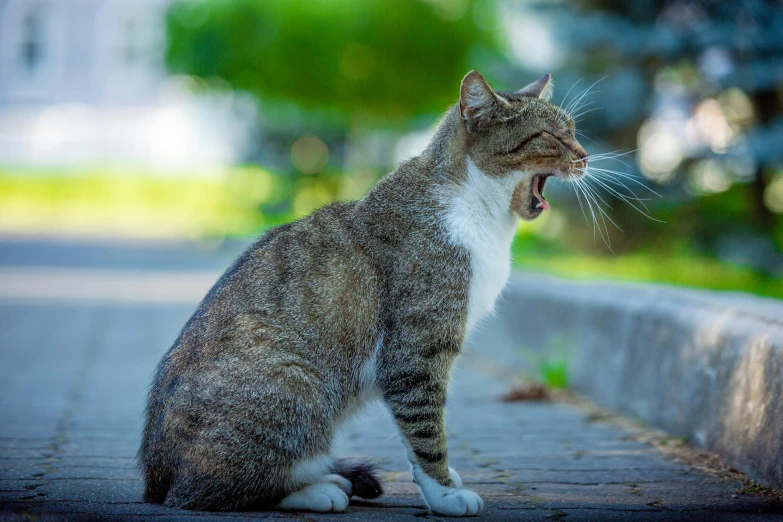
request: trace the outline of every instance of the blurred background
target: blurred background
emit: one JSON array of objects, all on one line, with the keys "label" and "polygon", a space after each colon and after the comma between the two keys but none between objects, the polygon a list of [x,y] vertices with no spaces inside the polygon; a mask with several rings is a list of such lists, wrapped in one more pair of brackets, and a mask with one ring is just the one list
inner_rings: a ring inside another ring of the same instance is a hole
[{"label": "blurred background", "polygon": [[316,0],[301,1],[213,0],[0,0],[0,235],[7,241],[75,240],[117,243],[195,240],[209,248],[242,244],[267,228],[299,217],[333,200],[360,198],[395,163],[419,153],[426,145],[441,113],[458,98],[460,80],[469,69],[479,69],[497,90],[516,90],[549,71],[556,81],[554,104],[580,103],[579,139],[591,155],[616,151],[625,155],[593,163],[603,170],[591,184],[609,217],[588,208],[571,186],[548,184],[547,194],[553,208],[534,223],[521,223],[514,244],[515,265],[573,277],[602,277],[744,291],[783,298],[783,112],[783,3],[774,0],[708,1]]}]

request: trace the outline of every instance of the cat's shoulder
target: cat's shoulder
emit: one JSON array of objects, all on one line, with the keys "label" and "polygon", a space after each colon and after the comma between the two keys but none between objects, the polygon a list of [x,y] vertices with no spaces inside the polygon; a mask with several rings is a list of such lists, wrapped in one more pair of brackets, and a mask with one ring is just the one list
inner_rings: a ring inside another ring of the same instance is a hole
[{"label": "cat's shoulder", "polygon": [[326,205],[315,210],[311,213],[294,221],[271,228],[259,237],[248,250],[257,251],[266,249],[274,243],[281,241],[290,241],[301,242],[308,239],[315,239],[325,234],[333,235],[343,233],[342,227],[351,222],[356,204],[356,201],[338,201]]}]

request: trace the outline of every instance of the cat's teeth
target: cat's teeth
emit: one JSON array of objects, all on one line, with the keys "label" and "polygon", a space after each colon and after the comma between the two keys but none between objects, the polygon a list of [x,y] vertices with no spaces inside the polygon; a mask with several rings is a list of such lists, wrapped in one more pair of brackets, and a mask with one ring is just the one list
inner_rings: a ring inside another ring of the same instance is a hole
[{"label": "cat's teeth", "polygon": [[537,204],[535,208],[538,209],[548,210],[550,209],[550,205],[544,200],[543,199],[539,199]]}]

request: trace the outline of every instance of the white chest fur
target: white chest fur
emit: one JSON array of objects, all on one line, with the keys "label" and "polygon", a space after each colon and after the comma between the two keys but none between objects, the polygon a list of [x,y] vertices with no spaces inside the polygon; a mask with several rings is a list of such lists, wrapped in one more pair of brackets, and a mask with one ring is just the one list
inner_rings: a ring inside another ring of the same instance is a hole
[{"label": "white chest fur", "polygon": [[509,209],[514,189],[525,173],[516,172],[502,178],[494,178],[485,174],[468,157],[467,162],[468,176],[457,192],[448,196],[446,222],[449,238],[452,243],[466,248],[470,254],[471,264],[471,275],[466,333],[470,333],[474,326],[484,317],[493,311],[496,299],[506,285],[510,272],[510,248],[519,218]]}]

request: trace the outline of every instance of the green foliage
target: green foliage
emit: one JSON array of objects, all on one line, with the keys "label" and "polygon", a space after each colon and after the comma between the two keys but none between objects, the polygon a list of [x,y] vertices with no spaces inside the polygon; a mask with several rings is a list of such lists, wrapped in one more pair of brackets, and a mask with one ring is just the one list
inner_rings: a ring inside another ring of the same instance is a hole
[{"label": "green foliage", "polygon": [[667,252],[641,252],[612,256],[598,257],[572,252],[558,251],[547,242],[542,243],[541,253],[536,253],[537,239],[518,237],[512,246],[516,267],[541,271],[556,275],[580,279],[597,278],[611,280],[654,282],[718,290],[728,290],[748,292],[771,297],[783,298],[783,278],[764,274],[750,267],[734,265],[689,251]]},{"label": "green foliage", "polygon": [[263,99],[292,101],[306,108],[330,111],[351,117],[358,115],[396,122],[424,112],[439,111],[454,100],[457,83],[469,68],[469,53],[478,46],[493,47],[491,17],[480,17],[482,28],[476,24],[475,9],[485,9],[471,0],[456,2],[412,0],[303,0],[277,1],[245,0],[186,0],[172,5],[167,18],[167,63],[172,72],[188,74],[207,79],[214,76],[228,81],[233,87],[248,91]]}]

